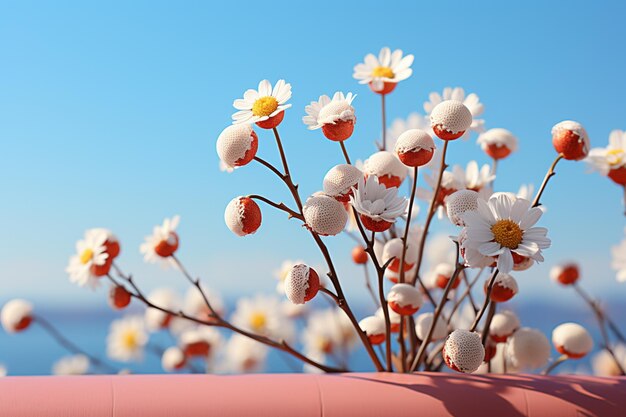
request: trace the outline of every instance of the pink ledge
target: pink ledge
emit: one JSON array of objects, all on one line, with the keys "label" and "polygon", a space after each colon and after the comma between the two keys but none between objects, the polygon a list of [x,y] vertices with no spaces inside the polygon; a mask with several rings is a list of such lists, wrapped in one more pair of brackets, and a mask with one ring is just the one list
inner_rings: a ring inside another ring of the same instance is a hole
[{"label": "pink ledge", "polygon": [[357,417],[499,416],[565,417],[596,416],[626,416],[626,378],[602,378],[579,376],[546,377],[531,375],[493,376],[425,373],[409,375],[360,373],[335,375],[255,375],[233,376],[198,375],[149,375],[58,377],[14,377],[0,378],[0,417],[37,417],[41,416],[82,417],[208,417],[212,416],[297,417]]}]

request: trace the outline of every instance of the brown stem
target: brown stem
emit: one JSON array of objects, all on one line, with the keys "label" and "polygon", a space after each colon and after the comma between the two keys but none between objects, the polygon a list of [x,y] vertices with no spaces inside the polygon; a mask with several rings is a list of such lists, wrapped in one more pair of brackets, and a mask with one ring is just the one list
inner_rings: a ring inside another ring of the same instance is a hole
[{"label": "brown stem", "polygon": [[553,162],[545,176],[541,186],[532,204],[532,207],[536,207],[540,205],[540,199],[551,177],[555,175],[555,168],[559,161],[563,158],[563,154],[559,154]]},{"label": "brown stem", "polygon": [[61,346],[73,354],[85,355],[93,365],[107,372],[116,374],[120,371],[99,358],[88,353],[76,345],[55,328],[52,324],[42,317],[37,315],[38,316],[33,316],[33,322],[38,324]]},{"label": "brown stem", "polygon": [[558,358],[551,364],[542,372],[542,375],[548,375],[557,367],[568,359],[568,355],[562,355]]},{"label": "brown stem", "polygon": [[[293,348],[285,340],[275,341],[267,337],[249,332],[234,325],[225,320],[214,311],[209,303],[207,304],[212,314],[211,321],[202,320],[187,314],[182,311],[177,312],[156,305],[147,299],[130,275],[124,275],[118,267],[116,270],[125,281],[131,286],[134,291],[126,289],[130,294],[132,298],[136,298],[150,308],[153,308],[169,315],[182,318],[202,325],[219,327],[227,329],[266,345],[288,353],[301,360],[325,372],[331,373],[338,372],[345,372],[345,369],[330,367],[315,361],[309,358]],[[122,286],[109,274],[107,276],[114,284]],[[190,274],[184,273],[186,277],[190,278]],[[191,279],[192,283],[195,280]]]},{"label": "brown stem", "polygon": [[432,322],[430,326],[426,337],[421,344],[418,352],[412,364],[411,369],[412,372],[418,369],[418,368],[425,356],[426,348],[430,342],[436,325],[442,312],[443,308],[447,301],[449,293],[458,277],[465,267],[462,263],[459,262],[460,252],[458,243],[456,243],[457,251],[457,257],[455,270],[452,276],[448,282],[443,292],[442,297],[435,310]]},{"label": "brown stem", "polygon": [[349,157],[347,150],[345,146],[344,141],[341,141],[339,142],[345,159],[347,164],[351,165],[352,164]]},{"label": "brown stem", "polygon": [[386,95],[385,94],[381,94],[382,126],[382,151],[386,150],[386,108],[385,99]]},{"label": "brown stem", "polygon": [[267,204],[285,212],[289,214],[289,218],[295,218],[299,220],[304,221],[304,219],[302,215],[296,212],[288,207],[283,203],[277,203],[259,195],[253,194],[246,197],[253,199],[259,200],[264,202]]},{"label": "brown stem", "polygon": [[485,322],[481,339],[483,346],[486,346],[488,335],[489,335],[490,327],[492,321],[497,309],[497,303],[496,303],[492,301],[489,305],[489,308]]},{"label": "brown stem", "polygon": [[437,183],[429,207],[429,209],[421,240],[418,249],[418,255],[414,277],[411,283],[414,284],[416,279],[420,281],[420,284],[425,291],[427,297],[433,305],[436,305],[432,296],[421,281],[420,271],[424,253],[425,243],[431,223],[437,208],[437,199],[441,188],[441,184],[444,172],[447,167],[445,160],[448,145],[448,141],[444,141],[438,178]]},{"label": "brown stem", "polygon": [[489,281],[484,302],[475,319],[469,331],[475,331],[490,302],[491,302],[490,297],[492,291],[495,283],[496,278],[499,272],[497,268],[496,268],[493,273]]},{"label": "brown stem", "polygon": [[375,305],[379,307],[381,307],[379,301],[376,296],[371,285],[368,267],[367,264],[364,264],[364,274],[366,287],[373,300]]},{"label": "brown stem", "polygon": [[400,261],[399,280],[400,284],[405,282],[405,260],[408,243],[408,237],[410,228],[411,220],[415,197],[417,184],[418,174],[418,167],[416,166],[413,170],[413,179],[408,209],[406,223],[403,238],[403,248]]}]

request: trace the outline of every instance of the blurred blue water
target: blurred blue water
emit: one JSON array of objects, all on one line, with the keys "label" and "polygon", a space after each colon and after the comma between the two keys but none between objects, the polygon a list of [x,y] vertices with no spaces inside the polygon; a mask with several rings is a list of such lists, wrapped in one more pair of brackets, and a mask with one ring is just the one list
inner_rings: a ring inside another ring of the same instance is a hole
[{"label": "blurred blue water", "polygon": [[[57,344],[38,326],[34,326],[22,333],[13,335],[0,331],[0,360],[8,369],[10,375],[31,375],[50,374],[53,363],[67,352]],[[110,321],[120,317],[120,313],[105,309],[92,309],[39,311],[65,335],[78,345],[90,353],[102,357],[106,357],[106,338]],[[541,330],[550,338],[550,333],[555,326],[566,321],[578,322],[590,330],[597,342],[600,338],[594,318],[590,310],[582,302],[569,304],[526,301],[522,303],[509,303],[508,308],[514,309],[520,317],[524,326],[536,327]],[[108,361],[119,369],[128,369],[135,373],[162,373],[159,356],[148,351],[142,362],[125,364]],[[302,370],[302,365],[287,355],[271,351],[265,371],[270,372],[289,372]],[[355,370],[371,370],[369,359],[363,349],[357,349],[350,358],[350,369]],[[590,371],[589,357],[578,361],[566,363],[559,368],[560,372]],[[626,311],[626,306],[617,299],[606,303],[607,310],[615,318],[622,317]],[[151,336],[151,345],[162,347],[167,347],[172,344],[172,339],[168,334],[159,333]],[[358,317],[367,314],[367,306],[358,304],[355,309]],[[557,356],[557,352],[553,352],[553,357]]]}]

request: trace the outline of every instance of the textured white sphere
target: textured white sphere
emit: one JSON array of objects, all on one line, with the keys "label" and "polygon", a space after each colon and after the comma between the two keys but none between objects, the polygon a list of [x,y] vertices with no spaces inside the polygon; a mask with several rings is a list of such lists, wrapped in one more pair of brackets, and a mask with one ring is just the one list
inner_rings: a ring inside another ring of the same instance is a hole
[{"label": "textured white sphere", "polygon": [[303,304],[313,298],[319,289],[319,277],[315,270],[304,264],[298,264],[293,266],[287,275],[284,282],[284,288],[286,296],[293,304]]},{"label": "textured white sphere", "polygon": [[452,223],[458,226],[465,226],[463,219],[463,215],[464,213],[477,210],[478,206],[479,193],[472,190],[459,190],[450,195],[446,199],[446,209],[448,217]]},{"label": "textured white sphere", "polygon": [[357,168],[351,165],[346,164],[342,164],[334,167],[326,174],[323,180],[323,189],[324,193],[332,197],[338,198],[339,197],[345,196],[350,193],[352,187],[354,187],[358,184],[359,180],[363,178],[363,173]]},{"label": "textured white sphere", "polygon": [[363,167],[364,171],[367,175],[373,175],[378,177],[389,176],[393,176],[398,177],[402,180],[404,180],[408,172],[407,168],[393,153],[386,151],[381,151],[371,155],[365,162]]},{"label": "textured white sphere", "polygon": [[256,153],[258,142],[257,136],[250,124],[238,124],[231,125],[224,129],[219,136],[216,143],[216,147],[218,155],[225,164],[230,167],[234,167],[244,165],[249,162]]},{"label": "textured white sphere", "polygon": [[472,115],[469,109],[461,102],[454,100],[447,100],[438,104],[432,111],[430,116],[431,124],[434,126],[438,126],[452,133],[457,133],[466,131],[472,125]]},{"label": "textured white sphere", "polygon": [[387,300],[391,309],[397,313],[404,315],[412,315],[422,306],[423,300],[422,295],[419,290],[412,285],[403,283],[393,285],[387,296]]},{"label": "textured white sphere", "polygon": [[485,351],[479,334],[475,332],[471,332],[467,330],[457,329],[452,332],[448,337],[444,345],[442,353],[444,360],[449,367],[454,370],[465,373],[472,373],[476,371],[483,362],[485,355]]},{"label": "textured white sphere", "polygon": [[303,212],[306,224],[312,231],[321,235],[326,236],[338,235],[344,228],[348,219],[348,214],[342,203],[333,198],[326,195],[317,195],[309,198],[306,202],[303,208]]},{"label": "textured white sphere", "polygon": [[517,330],[520,326],[520,322],[516,314],[509,310],[505,310],[498,313],[493,316],[489,331],[492,338],[499,342],[503,342]]}]

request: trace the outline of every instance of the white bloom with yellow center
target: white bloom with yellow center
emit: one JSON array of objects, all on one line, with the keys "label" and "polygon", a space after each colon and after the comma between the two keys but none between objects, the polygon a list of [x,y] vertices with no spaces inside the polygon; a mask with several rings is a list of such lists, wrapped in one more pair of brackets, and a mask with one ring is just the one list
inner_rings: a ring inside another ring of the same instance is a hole
[{"label": "white bloom with yellow center", "polygon": [[477,211],[466,212],[463,216],[466,227],[466,233],[467,239],[461,244],[465,248],[476,249],[481,255],[497,257],[497,267],[501,273],[509,273],[513,268],[514,263],[512,253],[527,257],[537,261],[543,261],[541,250],[550,247],[551,241],[546,237],[548,229],[534,226],[540,218],[543,212],[539,207],[531,208],[531,203],[527,200],[515,198],[501,194],[486,201],[479,199]]},{"label": "white bloom with yellow center", "polygon": [[460,102],[467,107],[472,115],[472,122],[470,127],[461,138],[465,139],[469,138],[470,130],[479,133],[484,132],[484,119],[477,119],[484,111],[484,106],[480,101],[479,97],[474,93],[469,94],[466,96],[463,88],[459,87],[446,87],[441,94],[437,92],[431,92],[429,95],[429,101],[425,102],[423,106],[427,115],[430,115],[434,108],[443,101],[452,100]]},{"label": "white bloom with yellow center", "polygon": [[344,95],[344,92],[335,92],[332,99],[326,95],[320,96],[318,101],[314,101],[305,107],[306,116],[301,120],[307,125],[310,130],[320,129],[323,125],[330,124],[334,124],[340,121],[356,121],[354,109],[351,104],[356,96],[350,92]]},{"label": "white bloom with yellow center", "polygon": [[243,298],[238,300],[236,308],[231,318],[231,320],[234,325],[257,334],[276,339],[291,339],[294,334],[293,322],[286,316],[278,298],[259,294],[253,298]]},{"label": "white bloom with yellow center", "polygon": [[[464,188],[475,191],[480,192],[486,187],[490,188],[491,184],[495,179],[496,175],[492,173],[492,170],[489,164],[484,164],[479,169],[477,161],[470,161],[467,165],[465,171],[461,166],[457,165],[454,166],[452,171],[458,184],[463,184]],[[489,197],[491,192],[483,193],[483,195]]]},{"label": "white bloom with yellow center", "polygon": [[306,352],[328,354],[340,351],[344,348],[344,330],[338,314],[333,308],[312,312],[307,322],[307,324],[302,334],[302,341]]},{"label": "white bloom with yellow center", "polygon": [[166,266],[172,263],[169,256],[163,256],[169,253],[173,253],[177,249],[179,242],[176,230],[180,222],[180,216],[176,215],[173,217],[164,219],[163,224],[154,226],[152,234],[145,237],[144,243],[140,245],[140,251],[144,256],[144,262],[155,263],[160,262],[162,266]]},{"label": "white bloom with yellow center", "polygon": [[378,58],[372,54],[365,55],[364,63],[360,63],[355,66],[353,77],[358,80],[360,84],[371,84],[373,91],[381,91],[385,88],[385,83],[396,83],[406,79],[411,76],[412,72],[411,66],[415,57],[409,54],[403,57],[403,52],[399,49],[392,52],[389,47],[383,47],[379,53]]},{"label": "white bloom with yellow center", "polygon": [[149,337],[146,331],[142,316],[128,316],[114,321],[111,324],[109,333],[107,337],[107,354],[111,359],[123,362],[128,362],[142,359],[144,348],[148,342]]},{"label": "white bloom with yellow center", "polygon": [[626,166],[626,131],[618,130],[612,130],[609,136],[609,145],[605,148],[595,148],[590,151],[588,156],[587,161],[592,167],[603,175],[607,175],[610,170]]},{"label": "white bloom with yellow center", "polygon": [[613,246],[611,250],[612,254],[612,268],[618,272],[616,277],[619,282],[626,282],[626,237],[619,245]]},{"label": "white bloom with yellow center", "polygon": [[83,375],[87,374],[89,369],[90,363],[88,357],[82,354],[77,354],[75,355],[67,356],[62,358],[55,362],[52,369],[52,373],[55,375]]},{"label": "white bloom with yellow center", "polygon": [[285,80],[280,79],[273,88],[271,83],[267,80],[262,80],[258,86],[258,90],[248,89],[244,94],[243,98],[234,101],[233,105],[238,111],[232,115],[233,124],[262,122],[271,118],[292,106],[286,102],[292,97],[291,84],[285,82]]},{"label": "white bloom with yellow center", "polygon": [[98,277],[94,273],[96,267],[104,266],[109,256],[106,252],[105,243],[107,239],[107,234],[103,232],[97,233],[88,231],[83,240],[79,240],[76,244],[76,254],[71,256],[66,271],[69,275],[70,281],[77,284],[82,287],[87,286],[92,288],[96,288],[100,285]]}]

